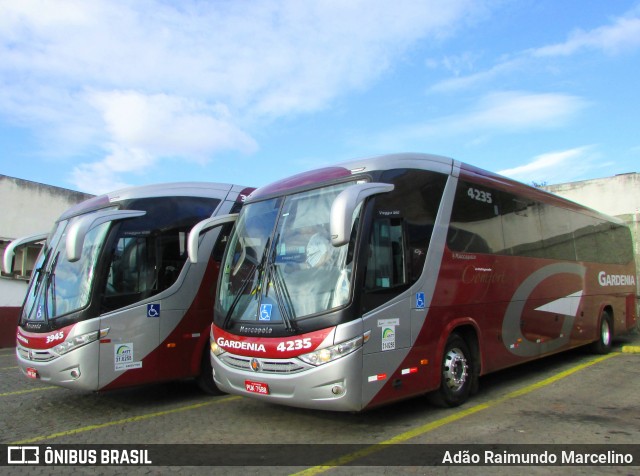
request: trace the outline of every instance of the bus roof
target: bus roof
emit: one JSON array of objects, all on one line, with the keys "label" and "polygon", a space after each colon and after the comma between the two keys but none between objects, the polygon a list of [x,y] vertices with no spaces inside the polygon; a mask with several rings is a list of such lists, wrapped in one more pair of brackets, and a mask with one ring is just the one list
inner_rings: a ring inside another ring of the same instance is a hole
[{"label": "bus roof", "polygon": [[530,198],[571,210],[578,211],[612,221],[622,223],[618,219],[546,191],[454,159],[438,155],[419,153],[398,153],[361,158],[341,163],[334,166],[317,169],[305,172],[288,177],[256,189],[249,197],[248,201],[257,201],[273,196],[287,194],[322,183],[347,177],[354,174],[391,169],[412,169],[429,170],[481,182],[489,186],[495,187],[511,193],[524,195]]},{"label": "bus roof", "polygon": [[232,192],[238,193],[238,198],[246,196],[255,189],[239,185],[209,182],[175,182],[173,183],[163,183],[129,187],[121,189],[86,200],[66,210],[58,220],[63,220],[89,211],[107,207],[115,203],[136,198],[179,196],[192,196],[217,198],[223,200]]}]

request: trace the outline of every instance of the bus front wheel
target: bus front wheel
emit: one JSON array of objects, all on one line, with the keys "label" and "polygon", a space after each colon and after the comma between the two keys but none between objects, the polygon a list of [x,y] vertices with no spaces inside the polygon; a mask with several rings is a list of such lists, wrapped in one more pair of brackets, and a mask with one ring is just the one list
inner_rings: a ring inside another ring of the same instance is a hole
[{"label": "bus front wheel", "polygon": [[431,402],[439,406],[446,407],[453,407],[463,404],[468,398],[472,388],[474,370],[473,357],[468,345],[465,340],[456,333],[452,333],[448,339],[444,350],[441,367],[441,381],[440,388],[430,395]]},{"label": "bus front wheel", "polygon": [[217,386],[213,378],[213,372],[208,347],[207,345],[203,354],[201,364],[201,370],[200,374],[197,378],[197,383],[201,390],[210,395],[221,395],[224,393]]}]

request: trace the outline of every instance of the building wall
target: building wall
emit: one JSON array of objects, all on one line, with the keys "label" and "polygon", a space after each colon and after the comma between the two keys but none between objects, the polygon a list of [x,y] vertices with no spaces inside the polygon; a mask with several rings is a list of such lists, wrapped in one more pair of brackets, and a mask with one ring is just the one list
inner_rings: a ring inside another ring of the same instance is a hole
[{"label": "building wall", "polygon": [[[4,255],[5,248],[14,239],[30,235],[49,232],[57,218],[70,207],[93,196],[88,194],[20,179],[0,174],[0,258]],[[20,310],[27,288],[28,276],[7,276],[0,273],[0,348],[15,345],[15,330]],[[31,249],[25,255],[25,261],[33,263],[39,249]]]},{"label": "building wall", "polygon": [[93,195],[11,177],[4,175],[0,175],[0,239],[5,240],[42,232],[48,232],[55,221],[61,213],[73,205],[92,197]]}]

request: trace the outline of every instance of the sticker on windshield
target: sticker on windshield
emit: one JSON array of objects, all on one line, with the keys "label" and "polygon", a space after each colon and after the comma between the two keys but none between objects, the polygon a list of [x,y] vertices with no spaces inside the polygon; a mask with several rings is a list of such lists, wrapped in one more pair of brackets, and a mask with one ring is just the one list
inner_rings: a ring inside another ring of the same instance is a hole
[{"label": "sticker on windshield", "polygon": [[133,351],[133,343],[126,343],[124,344],[116,344],[114,347],[114,359],[115,371],[125,370],[135,368],[142,368],[142,361],[134,362],[133,359],[134,356]]},{"label": "sticker on windshield", "polygon": [[260,309],[259,321],[270,321],[271,319],[272,308],[272,304],[261,304]]}]

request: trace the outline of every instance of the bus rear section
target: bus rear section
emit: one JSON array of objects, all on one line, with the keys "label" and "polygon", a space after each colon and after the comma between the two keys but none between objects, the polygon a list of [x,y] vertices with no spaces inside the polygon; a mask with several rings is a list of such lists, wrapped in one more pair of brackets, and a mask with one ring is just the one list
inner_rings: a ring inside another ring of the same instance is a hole
[{"label": "bus rear section", "polygon": [[598,352],[608,352],[612,338],[635,326],[636,279],[629,230],[614,219],[533,188],[447,158],[421,154],[398,154],[369,158],[301,174],[256,190],[246,201],[229,240],[218,285],[211,336],[211,354],[215,382],[224,391],[293,406],[343,411],[357,411],[428,393],[439,405],[460,405],[477,389],[479,375],[579,346],[590,345]]},{"label": "bus rear section", "polygon": [[17,332],[16,353],[20,369],[28,377],[79,390],[107,390],[155,382],[195,377],[205,390],[214,393],[218,391],[212,380],[208,352],[208,339],[214,292],[219,266],[230,225],[210,230],[201,237],[200,264],[187,263],[187,244],[189,232],[195,224],[208,217],[238,212],[244,198],[252,189],[234,185],[192,182],[134,187],[91,199],[66,211],[55,224],[38,258],[23,307]]}]

